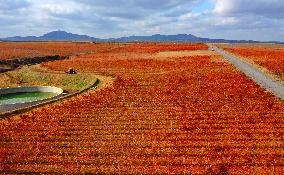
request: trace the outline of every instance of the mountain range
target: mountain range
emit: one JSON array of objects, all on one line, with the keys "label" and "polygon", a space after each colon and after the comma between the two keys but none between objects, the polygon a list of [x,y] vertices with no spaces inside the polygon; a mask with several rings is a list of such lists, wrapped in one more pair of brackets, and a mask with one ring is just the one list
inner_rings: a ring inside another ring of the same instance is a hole
[{"label": "mountain range", "polygon": [[219,42],[232,43],[244,43],[253,42],[255,43],[259,41],[245,40],[233,40],[217,39],[203,38],[199,37],[189,34],[166,35],[154,34],[156,35],[148,36],[132,36],[117,38],[102,39],[93,37],[86,35],[81,35],[70,33],[63,31],[54,31],[49,33],[48,33],[41,36],[29,36],[23,37],[19,36],[4,38],[0,38],[0,41],[91,41],[112,42],[120,42],[141,41],[149,41],[164,42],[162,41],[169,42],[216,42],[221,43]]},{"label": "mountain range", "polygon": [[0,39],[0,40],[5,41],[95,41],[100,40],[100,39],[92,37],[86,35],[82,35],[74,34],[63,31],[54,31],[49,33],[48,33],[38,37],[34,36],[29,36],[23,37],[19,36],[4,38]]}]

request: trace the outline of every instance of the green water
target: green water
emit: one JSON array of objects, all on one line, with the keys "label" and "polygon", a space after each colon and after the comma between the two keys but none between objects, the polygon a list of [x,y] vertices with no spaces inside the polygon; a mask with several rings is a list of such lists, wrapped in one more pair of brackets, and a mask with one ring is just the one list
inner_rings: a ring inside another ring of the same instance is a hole
[{"label": "green water", "polygon": [[9,104],[22,103],[36,101],[52,97],[56,95],[55,93],[47,92],[25,92],[23,93],[19,93],[1,94],[0,97],[0,105],[3,104]]}]

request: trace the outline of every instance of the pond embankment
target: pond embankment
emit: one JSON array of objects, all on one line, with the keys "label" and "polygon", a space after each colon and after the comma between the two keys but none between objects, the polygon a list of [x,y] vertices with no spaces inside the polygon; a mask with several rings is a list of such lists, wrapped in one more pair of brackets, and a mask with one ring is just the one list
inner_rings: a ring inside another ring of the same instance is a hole
[{"label": "pond embankment", "polygon": [[21,66],[26,65],[33,65],[49,61],[59,60],[68,59],[71,57],[65,56],[55,55],[53,56],[36,57],[30,58],[18,58],[14,59],[0,60],[0,73],[1,73],[13,70]]}]

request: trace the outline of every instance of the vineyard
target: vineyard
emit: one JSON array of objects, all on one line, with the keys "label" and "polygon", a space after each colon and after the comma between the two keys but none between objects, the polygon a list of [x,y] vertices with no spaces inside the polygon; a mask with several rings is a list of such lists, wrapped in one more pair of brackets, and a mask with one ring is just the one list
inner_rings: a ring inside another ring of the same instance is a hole
[{"label": "vineyard", "polygon": [[[219,174],[284,174],[284,137],[284,102],[276,98],[261,88],[250,80],[219,56],[213,54],[193,56],[174,56],[162,59],[158,58],[155,54],[165,51],[183,51],[208,50],[207,46],[203,44],[177,44],[138,43],[134,44],[103,44],[99,47],[92,49],[96,53],[88,53],[69,60],[60,60],[41,64],[41,67],[51,71],[64,71],[68,67],[72,67],[80,72],[112,77],[115,79],[111,86],[95,91],[89,91],[78,96],[35,109],[23,114],[0,120],[0,173],[12,174],[55,173],[67,174],[86,173],[115,173],[150,174],[154,173]],[[73,54],[77,49],[63,50],[63,54]],[[64,44],[58,48],[65,47]]]},{"label": "vineyard", "polygon": [[252,46],[248,45],[249,46],[239,45],[235,45],[235,47],[233,48],[226,48],[225,46],[224,50],[228,51],[234,54],[236,54],[247,59],[252,62],[255,63],[260,66],[263,67],[269,71],[273,74],[277,76],[283,81],[284,81],[284,46],[282,45],[274,46],[276,45],[256,45]]},{"label": "vineyard", "polygon": [[0,43],[0,60],[9,59],[27,58],[40,57],[51,56],[55,55],[66,56],[73,56],[79,54],[93,53],[99,50],[106,50],[110,48],[111,47],[120,47],[118,46],[113,46],[115,45],[110,46],[110,44],[106,43],[96,43],[98,44],[84,42],[86,43],[59,42],[15,42],[2,42],[4,43]]},{"label": "vineyard", "polygon": [[[4,42],[0,44],[0,60],[9,59],[30,58],[37,57],[41,57],[54,55],[67,56],[71,56],[83,54],[87,54],[99,52],[108,52],[111,50],[114,52],[121,52],[119,51],[125,52],[125,44],[119,43],[115,44],[111,43],[99,43],[77,42],[21,42],[17,43],[13,42]],[[174,46],[171,44],[163,44],[151,43],[145,44],[139,44],[131,45],[127,48],[129,52],[145,52],[144,50],[149,53],[153,53],[162,50],[194,50],[207,48],[207,46],[202,44],[189,45],[187,44],[179,44],[178,46]]]}]

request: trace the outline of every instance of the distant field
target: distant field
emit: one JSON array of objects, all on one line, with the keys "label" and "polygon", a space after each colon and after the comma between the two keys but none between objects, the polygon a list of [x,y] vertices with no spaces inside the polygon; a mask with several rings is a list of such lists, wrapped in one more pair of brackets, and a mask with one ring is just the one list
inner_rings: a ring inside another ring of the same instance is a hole
[{"label": "distant field", "polygon": [[95,53],[81,55],[72,59],[49,62],[39,65],[40,69],[52,72],[64,72],[67,67],[71,67],[82,73],[111,77],[115,82],[96,91],[90,91],[75,97],[41,107],[11,118],[0,120],[0,173],[7,172],[32,174],[37,173],[49,174],[112,173],[153,174],[157,173],[180,174],[283,174],[284,150],[283,146],[284,122],[284,102],[262,89],[214,52],[207,51],[208,47],[204,44],[176,44],[144,43],[142,44],[108,44],[106,49],[99,50]]},{"label": "distant field", "polygon": [[[80,43],[64,42],[0,42],[0,60],[7,59],[23,58],[40,57],[57,55],[64,56],[69,56],[73,55],[89,53],[93,53],[99,50],[106,50],[110,47],[108,43],[103,43],[97,44],[84,42]],[[111,47],[115,47],[113,44]]]},{"label": "distant field", "polygon": [[[64,56],[72,56],[80,54],[84,54],[100,52],[109,52],[109,48],[113,50],[113,52],[119,52],[123,48],[129,44],[128,51],[133,51],[153,53],[157,52],[161,50],[176,50],[174,49],[183,50],[192,50],[205,49],[208,47],[203,44],[180,44],[174,47],[172,44],[162,44],[157,43],[147,44],[131,44],[115,43],[117,44],[111,43],[99,43],[81,42],[75,43],[77,42],[0,42],[0,60],[8,59],[23,58],[40,57],[57,55]],[[122,51],[124,52],[124,48]]]},{"label": "distant field", "polygon": [[236,44],[232,45],[222,45],[223,49],[237,55],[243,57],[249,61],[258,65],[266,69],[283,81],[284,81],[284,45],[270,44]]}]

